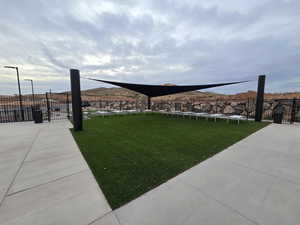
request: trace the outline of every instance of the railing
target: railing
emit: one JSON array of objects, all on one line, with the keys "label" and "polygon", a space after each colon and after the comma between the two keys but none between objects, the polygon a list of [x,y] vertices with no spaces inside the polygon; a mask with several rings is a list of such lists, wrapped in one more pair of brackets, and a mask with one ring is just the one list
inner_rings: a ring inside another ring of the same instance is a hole
[{"label": "railing", "polygon": [[279,105],[282,106],[283,112],[283,123],[287,123],[300,122],[300,99],[275,99],[273,100],[266,100],[264,104],[265,105],[264,107],[268,109],[266,110],[265,108],[264,117],[266,119],[273,119],[276,109]]},{"label": "railing", "polygon": [[32,114],[32,106],[33,106],[32,102],[32,98],[28,98],[27,96],[23,96],[23,105],[22,109],[20,106],[19,97],[18,96],[0,96],[0,121],[1,123],[8,122],[29,121],[33,119]]},{"label": "railing", "polygon": [[250,119],[255,117],[255,99],[250,98],[245,100],[232,100],[216,99],[212,99],[192,101],[153,101],[152,109],[156,111],[162,110],[169,111],[193,112],[202,113],[214,114],[235,115],[240,115]]},{"label": "railing", "polygon": [[89,111],[95,111],[99,110],[99,111],[128,110],[144,110],[146,107],[146,102],[144,101],[136,100],[136,99],[124,96],[105,96],[87,95],[83,95],[81,96],[82,100],[82,106],[84,110]]},{"label": "railing", "polygon": [[[203,112],[211,114],[219,113],[227,115],[241,115],[249,119],[254,118],[255,116],[255,99],[251,98],[243,100],[234,100],[214,99],[198,100],[193,101],[189,100],[185,101],[168,100],[164,100],[158,99],[153,98],[151,108],[154,111],[166,111],[199,112]],[[82,101],[83,111],[91,112],[96,111],[114,111],[131,110],[144,111],[147,107],[147,103],[146,99],[138,99],[121,96],[102,96],[82,95]]]},{"label": "railing", "polygon": [[[173,100],[161,100],[161,98],[157,99],[153,98],[151,108],[154,111],[170,111],[193,112],[213,114],[222,114],[227,116],[234,115],[238,115],[248,119],[255,119],[256,99],[254,98],[238,99],[227,99],[221,98],[179,101]],[[82,94],[82,103],[83,111],[91,112],[96,111],[114,111],[133,110],[142,111],[146,110],[147,106],[146,98],[137,98],[139,99],[123,96],[106,96],[88,95]],[[273,121],[274,117],[274,110],[278,104],[282,104],[284,108],[283,119],[283,123],[300,122],[300,99],[265,99],[264,103],[263,120]],[[63,103],[70,102],[65,95],[60,94],[60,97],[52,94],[51,99],[51,107],[52,117],[55,117],[55,112],[60,111],[60,116],[65,117],[62,112],[69,116],[70,114],[71,104],[65,104],[62,106]],[[56,107],[57,103],[59,107]]]},{"label": "railing", "polygon": [[5,95],[0,96],[0,123],[14,122],[29,121],[33,121],[33,111],[38,109],[42,111],[43,119],[48,121],[60,119],[65,119],[70,117],[70,106],[68,94],[50,94],[48,93],[44,94],[35,94],[34,98],[30,95],[22,95],[22,103],[21,105],[18,96],[3,96]]}]

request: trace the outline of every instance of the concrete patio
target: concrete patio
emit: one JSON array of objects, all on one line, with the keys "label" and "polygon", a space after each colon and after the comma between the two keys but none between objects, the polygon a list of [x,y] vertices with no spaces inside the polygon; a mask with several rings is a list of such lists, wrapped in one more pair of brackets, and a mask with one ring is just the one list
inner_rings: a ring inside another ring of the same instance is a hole
[{"label": "concrete patio", "polygon": [[30,122],[20,123],[0,124],[0,138],[1,142],[0,153],[0,224],[30,225],[41,224],[70,224],[87,225],[100,218],[111,210],[106,200],[87,165],[71,135],[69,130],[70,124],[68,121],[59,121],[55,122],[39,124],[34,124]]},{"label": "concrete patio", "polygon": [[192,168],[127,204],[112,212],[73,139],[68,129],[70,124],[65,121],[50,123],[46,123],[38,125],[31,123],[0,124],[0,137],[1,141],[0,152],[0,224],[41,225],[59,224],[104,225],[213,225],[219,224],[226,225],[249,225],[253,224],[266,225],[296,225],[300,222],[300,125],[280,125],[272,124],[202,163]]},{"label": "concrete patio", "polygon": [[214,225],[218,224],[227,225],[257,224],[264,225],[299,225],[300,216],[300,125],[280,125],[272,124],[202,163],[190,169],[137,199],[122,207],[114,212],[122,225],[138,225],[142,224],[161,225],[171,224],[176,225]]}]

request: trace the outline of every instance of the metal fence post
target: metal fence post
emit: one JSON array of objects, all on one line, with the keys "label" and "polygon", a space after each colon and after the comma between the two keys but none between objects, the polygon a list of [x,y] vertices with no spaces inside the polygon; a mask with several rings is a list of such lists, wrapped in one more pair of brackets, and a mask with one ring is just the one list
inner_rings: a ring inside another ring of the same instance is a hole
[{"label": "metal fence post", "polygon": [[148,105],[147,109],[150,110],[151,108],[151,97],[150,96],[146,96],[148,97]]},{"label": "metal fence post", "polygon": [[261,122],[263,113],[264,94],[265,84],[265,80],[266,76],[264,75],[260,75],[258,81],[257,97],[256,100],[256,106],[255,121],[257,122]]},{"label": "metal fence post", "polygon": [[21,113],[22,121],[24,121],[24,113],[23,104],[21,90],[20,86],[19,73],[18,67],[15,67],[15,68],[17,72],[18,89],[19,91],[19,101]]},{"label": "metal fence post", "polygon": [[293,98],[292,107],[291,114],[291,118],[290,122],[291,124],[295,122],[296,110],[296,98]]},{"label": "metal fence post", "polygon": [[248,96],[247,102],[247,106],[246,109],[247,107],[246,111],[247,115],[246,114],[247,118],[247,121],[249,119],[250,107],[250,99]]},{"label": "metal fence post", "polygon": [[46,104],[47,108],[48,122],[52,121],[51,120],[51,114],[49,101],[48,94],[46,91]]},{"label": "metal fence post", "polygon": [[80,131],[83,129],[82,124],[82,107],[81,98],[80,79],[80,74],[79,70],[74,69],[70,69],[71,88],[72,96],[72,114],[74,130],[76,131]]},{"label": "metal fence post", "polygon": [[14,116],[14,120],[16,123],[17,119],[17,114],[16,110],[13,110]]},{"label": "metal fence post", "polygon": [[67,118],[70,119],[70,115],[69,102],[69,95],[67,91],[66,96],[66,100],[67,114]]}]

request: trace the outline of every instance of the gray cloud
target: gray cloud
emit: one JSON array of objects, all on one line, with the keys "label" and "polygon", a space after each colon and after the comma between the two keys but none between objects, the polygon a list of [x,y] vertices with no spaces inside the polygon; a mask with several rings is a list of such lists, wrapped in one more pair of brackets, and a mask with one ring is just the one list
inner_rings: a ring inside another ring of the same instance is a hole
[{"label": "gray cloud", "polygon": [[[300,2],[296,0],[270,0],[245,2],[229,1],[182,1],[160,0],[144,1],[133,0],[127,1],[98,1],[94,0],[82,1],[77,0],[55,1],[34,0],[20,1],[15,0],[9,1],[0,0],[0,73],[4,79],[0,93],[15,93],[15,72],[3,69],[2,65],[12,64],[19,66],[23,76],[34,78],[40,91],[50,88],[54,90],[64,90],[68,88],[68,68],[77,68],[81,70],[82,75],[122,81],[156,83],[192,84],[255,79],[260,74],[267,74],[267,92],[299,91],[300,51],[299,32],[300,20]],[[256,89],[256,82],[228,88],[213,89],[216,91],[229,93]],[[83,81],[83,88],[98,87],[98,83]]]}]

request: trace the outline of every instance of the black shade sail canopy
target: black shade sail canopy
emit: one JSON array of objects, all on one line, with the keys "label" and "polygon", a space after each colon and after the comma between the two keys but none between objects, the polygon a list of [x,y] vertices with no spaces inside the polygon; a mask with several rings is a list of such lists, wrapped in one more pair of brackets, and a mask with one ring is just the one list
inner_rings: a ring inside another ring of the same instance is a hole
[{"label": "black shade sail canopy", "polygon": [[182,85],[178,86],[152,85],[139,84],[127,83],[117,82],[104,80],[88,78],[88,79],[92,80],[106,83],[114,85],[128,89],[134,91],[141,93],[149,97],[155,97],[173,94],[179,93],[204,89],[216,87],[229,85],[242,83],[249,82],[247,81],[234,82],[226,83],[211,84],[201,85]]}]

